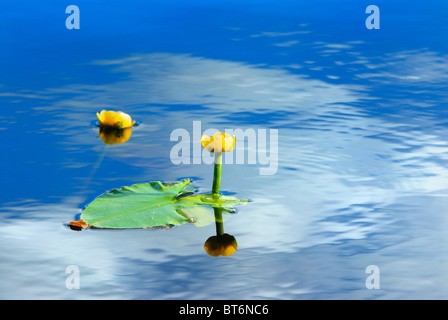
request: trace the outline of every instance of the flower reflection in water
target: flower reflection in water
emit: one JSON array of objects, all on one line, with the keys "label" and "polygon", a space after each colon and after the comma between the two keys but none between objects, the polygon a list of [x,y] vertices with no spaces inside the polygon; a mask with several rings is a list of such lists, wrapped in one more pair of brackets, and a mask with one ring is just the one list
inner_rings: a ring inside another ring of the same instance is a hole
[{"label": "flower reflection in water", "polygon": [[136,121],[132,119],[130,115],[120,111],[112,111],[102,110],[101,113],[97,113],[99,131],[97,136],[101,136],[102,141],[106,144],[111,145],[118,144],[127,142],[130,138],[132,134],[132,127],[136,125]]},{"label": "flower reflection in water", "polygon": [[96,125],[98,128],[98,137],[101,137],[102,142],[105,144],[98,159],[93,167],[90,175],[87,180],[81,193],[81,195],[85,193],[93,178],[93,177],[102,163],[106,155],[107,150],[110,145],[122,144],[128,141],[132,134],[132,127],[138,125],[129,115],[122,112],[108,111],[103,110],[102,112],[97,114],[98,121]]},{"label": "flower reflection in water", "polygon": [[214,208],[216,228],[216,235],[208,238],[205,243],[204,246],[205,251],[211,256],[215,257],[224,256],[229,256],[234,254],[238,247],[237,242],[235,237],[224,232],[222,213],[223,209]]},{"label": "flower reflection in water", "polygon": [[113,145],[127,142],[130,138],[132,134],[132,127],[124,128],[104,127],[100,127],[99,129],[98,136],[101,136],[102,141],[106,144],[109,145]]}]

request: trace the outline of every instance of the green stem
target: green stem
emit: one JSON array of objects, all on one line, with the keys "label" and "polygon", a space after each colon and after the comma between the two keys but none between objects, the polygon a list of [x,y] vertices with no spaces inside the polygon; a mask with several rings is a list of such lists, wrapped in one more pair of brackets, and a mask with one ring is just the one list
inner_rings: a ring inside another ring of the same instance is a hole
[{"label": "green stem", "polygon": [[222,160],[222,153],[220,152],[216,152],[215,154],[214,171],[213,184],[212,189],[212,193],[215,195],[219,195],[220,189],[221,178]]},{"label": "green stem", "polygon": [[223,221],[222,216],[222,209],[214,208],[215,221],[216,225],[216,232],[217,236],[222,236],[224,233]]},{"label": "green stem", "polygon": [[[212,192],[213,196],[219,196],[220,190],[221,175],[222,165],[222,152],[215,152],[214,172],[213,181]],[[216,208],[214,208],[215,219],[216,227],[216,232],[218,236],[222,236],[224,233],[223,221],[222,216],[222,209]]]}]

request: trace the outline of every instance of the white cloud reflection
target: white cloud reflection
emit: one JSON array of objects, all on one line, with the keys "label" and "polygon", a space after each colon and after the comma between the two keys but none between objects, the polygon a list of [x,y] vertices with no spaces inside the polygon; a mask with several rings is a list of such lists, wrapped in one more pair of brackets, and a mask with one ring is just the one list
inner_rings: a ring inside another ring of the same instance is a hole
[{"label": "white cloud reflection", "polygon": [[188,55],[177,55],[160,53],[135,56],[118,60],[106,60],[94,62],[98,65],[111,67],[113,72],[123,72],[128,75],[125,80],[105,86],[91,87],[86,92],[95,104],[95,97],[99,92],[102,100],[97,102],[123,105],[153,103],[170,105],[175,104],[187,104],[204,106],[214,110],[237,112],[259,112],[263,113],[282,110],[286,111],[309,110],[334,101],[341,102],[352,102],[362,98],[355,90],[360,88],[353,86],[336,85],[298,75],[292,74],[282,69],[268,68],[262,65],[249,65],[244,63],[210,59]]},{"label": "white cloud reflection", "polygon": [[[73,123],[86,121],[86,115],[94,114],[99,106],[121,108],[126,106],[138,113],[143,125],[135,130],[132,139],[115,152],[111,151],[110,156],[136,166],[158,168],[167,179],[188,175],[207,178],[209,168],[202,166],[188,166],[166,167],[171,146],[168,142],[170,132],[178,127],[191,130],[192,120],[203,120],[205,130],[208,123],[221,123],[221,130],[234,127],[228,116],[238,113],[249,113],[263,120],[261,125],[279,128],[279,158],[280,172],[266,181],[266,185],[260,189],[259,179],[248,179],[257,175],[257,167],[233,166],[226,169],[226,187],[255,200],[253,204],[244,208],[245,214],[238,217],[238,222],[250,226],[252,233],[245,245],[270,247],[274,250],[293,250],[297,246],[305,246],[348,238],[363,238],[380,226],[384,215],[371,216],[378,208],[394,204],[398,197],[427,192],[437,192],[444,188],[444,182],[448,177],[448,170],[441,164],[433,161],[434,157],[444,156],[447,145],[436,136],[423,133],[419,126],[403,123],[390,123],[382,119],[369,117],[364,111],[352,105],[374,98],[366,95],[366,87],[358,85],[333,84],[301,75],[293,74],[283,69],[200,57],[184,54],[155,53],[139,55],[113,60],[94,61],[94,65],[106,67],[123,79],[103,85],[73,85],[58,89],[57,92],[75,94],[74,98],[60,100],[51,107],[71,106],[76,112],[64,114],[72,128],[77,129]],[[356,227],[353,220],[315,224],[341,208],[354,208],[368,224]],[[280,241],[261,245],[264,233],[283,235]],[[421,61],[425,56],[410,57],[399,55],[391,61]],[[71,133],[67,138],[84,143],[91,137]],[[349,49],[354,45],[320,44],[324,48]],[[272,120],[264,117],[279,112],[285,114]],[[175,107],[180,105],[191,105],[187,112]],[[244,126],[256,126],[249,117]],[[425,144],[436,146],[432,149],[419,148]],[[295,221],[295,228],[284,221]],[[263,210],[264,215],[259,215],[258,210]],[[429,152],[436,147],[436,154]],[[158,163],[155,159],[167,159]],[[297,194],[302,199],[297,203]]]},{"label": "white cloud reflection", "polygon": [[[238,127],[271,127],[279,129],[279,171],[277,175],[263,178],[258,176],[258,166],[236,165],[226,168],[224,188],[237,191],[240,197],[256,200],[236,219],[228,221],[233,230],[241,230],[241,224],[251,231],[242,236],[246,246],[281,251],[344,239],[360,239],[378,230],[389,217],[377,211],[395,203],[398,198],[423,193],[437,193],[444,190],[448,172],[444,165],[448,146],[439,136],[427,133],[415,123],[407,123],[403,118],[395,122],[369,116],[364,109],[353,106],[376,101],[368,93],[366,85],[333,84],[304,75],[294,74],[282,68],[213,59],[184,54],[155,53],[138,55],[112,60],[100,60],[92,63],[110,71],[117,80],[98,85],[74,84],[60,88],[48,89],[45,94],[63,97],[40,110],[44,111],[53,110],[54,118],[47,123],[47,131],[55,124],[70,146],[90,146],[96,151],[99,143],[93,131],[79,132],[79,128],[89,123],[100,109],[112,108],[124,110],[136,115],[143,124],[134,130],[132,138],[119,148],[109,148],[107,156],[144,169],[139,181],[150,179],[174,180],[180,177],[191,176],[205,179],[198,185],[207,190],[211,169],[205,165],[168,166],[171,146],[169,139],[171,131],[177,128],[191,130],[194,119],[204,122],[203,130],[214,127],[220,130],[235,128],[234,116]],[[375,70],[386,70],[388,65],[395,65],[399,71],[406,65],[424,61],[444,65],[444,58],[433,60],[434,54],[417,54],[414,58],[403,53],[386,59]],[[359,221],[347,220],[325,220],[344,208],[350,213],[356,212],[360,216]],[[444,69],[433,65],[425,75],[423,69],[417,68],[420,78],[446,77]],[[318,44],[324,48],[349,49],[346,45]],[[363,66],[355,61],[368,58],[353,55],[352,65]],[[361,226],[355,223],[369,221]],[[262,236],[268,233],[272,235],[268,238]],[[246,114],[247,118],[235,116]]]},{"label": "white cloud reflection", "polygon": [[263,32],[252,35],[250,36],[255,38],[262,37],[285,37],[294,35],[305,34],[310,33],[310,31],[304,30],[297,30],[299,31],[281,32]]},{"label": "white cloud reflection", "polygon": [[299,41],[297,40],[293,40],[289,41],[278,43],[273,44],[274,46],[281,47],[291,47],[299,43]]},{"label": "white cloud reflection", "polygon": [[[102,146],[94,130],[84,130],[101,109],[110,108],[127,111],[144,124],[135,129],[128,143],[107,150],[107,156],[141,169],[141,173],[128,177],[130,184],[154,179],[173,180],[188,176],[203,179],[195,182],[203,192],[210,190],[212,167],[203,165],[169,166],[170,132],[177,128],[192,129],[193,120],[203,121],[203,130],[213,127],[221,130],[238,127],[270,127],[279,129],[279,172],[273,176],[258,176],[258,166],[234,165],[224,167],[222,187],[226,191],[234,191],[239,198],[249,198],[255,201],[240,209],[240,213],[226,222],[225,230],[237,237],[240,248],[235,259],[244,259],[250,252],[274,253],[297,252],[302,249],[354,240],[369,242],[372,235],[387,236],[373,243],[380,248],[389,247],[399,252],[402,246],[395,246],[411,233],[401,226],[405,220],[413,234],[420,234],[432,230],[441,218],[435,210],[427,210],[424,203],[412,200],[423,195],[426,199],[446,194],[448,147],[446,130],[431,131],[428,121],[422,127],[420,119],[373,116],[360,106],[375,104],[391,105],[397,102],[380,100],[369,85],[334,84],[276,67],[213,59],[184,54],[155,53],[138,55],[118,59],[96,61],[92,63],[112,73],[113,80],[98,85],[74,84],[35,93],[44,98],[59,97],[35,111],[52,115],[39,130],[61,136],[61,144],[76,154],[62,165],[72,168],[79,164],[89,166],[85,154],[99,151]],[[3,246],[1,259],[11,271],[19,261],[21,270],[30,274],[33,280],[46,272],[63,286],[65,279],[64,268],[69,264],[78,264],[89,273],[86,282],[101,288],[112,279],[114,284],[106,288],[109,292],[99,292],[97,296],[118,297],[126,293],[117,285],[130,264],[121,260],[142,261],[141,267],[156,272],[161,261],[171,261],[173,256],[196,257],[202,255],[202,243],[210,234],[210,230],[181,228],[150,234],[132,231],[117,237],[115,233],[86,232],[83,237],[64,229],[59,223],[70,221],[81,203],[64,203],[57,205],[38,204],[2,208],[9,213],[23,210],[45,222],[42,230],[37,230],[32,219],[18,219],[0,227]],[[428,52],[403,52],[380,59],[353,54],[348,61],[334,60],[337,67],[352,68],[352,72],[361,79],[420,83],[443,82],[448,78],[447,58]],[[14,279],[3,284],[2,289],[21,283],[17,296],[38,297],[40,292],[24,292],[28,283],[22,279]],[[341,50],[356,49],[357,42],[346,45],[317,43],[328,54],[338,54]],[[41,256],[53,264],[51,272],[30,265]],[[15,253],[4,248],[20,249],[26,254],[18,261],[14,260]],[[8,97],[34,98],[30,92],[2,95]],[[424,102],[408,97],[405,104],[422,106]],[[104,176],[98,180],[107,180],[111,188],[116,187],[114,177]],[[331,70],[330,80],[344,80],[337,71]],[[322,67],[317,59],[300,63]],[[431,238],[440,244],[443,233],[436,233]],[[307,68],[292,64],[291,68],[297,73]],[[410,254],[422,252],[404,244]],[[281,266],[285,274],[292,274],[290,266]],[[329,256],[325,254],[315,262],[320,265]],[[63,288],[63,298],[70,298],[72,294]],[[288,34],[263,34],[268,37],[283,36]],[[407,208],[411,203],[413,215],[408,216]],[[95,189],[90,192],[95,196],[104,191]],[[85,254],[83,247],[94,247]],[[427,238],[419,244],[429,245]],[[77,177],[82,183],[88,180]]]},{"label": "white cloud reflection", "polygon": [[414,84],[425,85],[423,84],[432,85],[438,83],[445,83],[448,79],[448,56],[437,54],[439,53],[426,50],[417,50],[413,51],[405,51],[392,54],[387,54],[382,57],[363,57],[357,60],[347,63],[350,64],[361,63],[367,68],[356,75],[357,77],[383,83],[394,83],[398,82],[409,85]]}]

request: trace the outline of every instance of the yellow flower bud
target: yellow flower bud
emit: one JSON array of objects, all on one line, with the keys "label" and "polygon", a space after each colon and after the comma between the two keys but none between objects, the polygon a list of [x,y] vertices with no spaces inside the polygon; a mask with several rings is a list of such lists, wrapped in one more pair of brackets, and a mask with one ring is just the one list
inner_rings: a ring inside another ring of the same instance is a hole
[{"label": "yellow flower bud", "polygon": [[104,127],[125,128],[129,128],[133,126],[136,122],[132,120],[132,118],[127,114],[120,111],[116,112],[117,111],[112,111],[102,110],[101,113],[96,114],[99,121],[100,126]]},{"label": "yellow flower bud", "polygon": [[231,151],[234,149],[235,145],[235,136],[232,136],[226,133],[218,132],[211,137],[204,135],[201,138],[201,143],[204,148],[208,151],[213,153],[214,152],[226,152]]},{"label": "yellow flower bud", "polygon": [[223,256],[228,256],[233,255],[237,248],[237,242],[234,236],[224,233],[226,234],[215,236],[208,238],[204,245],[205,251],[211,256],[217,257],[222,255]]}]

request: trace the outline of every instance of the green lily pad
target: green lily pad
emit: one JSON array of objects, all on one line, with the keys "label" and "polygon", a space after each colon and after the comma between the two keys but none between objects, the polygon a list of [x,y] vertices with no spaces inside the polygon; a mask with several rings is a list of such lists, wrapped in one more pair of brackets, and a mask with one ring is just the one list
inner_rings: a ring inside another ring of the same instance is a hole
[{"label": "green lily pad", "polygon": [[189,178],[172,184],[166,184],[159,181],[153,181],[112,190],[98,197],[83,210],[81,217],[90,227],[101,228],[149,228],[180,225],[185,223],[194,222],[199,226],[206,225],[213,222],[213,211],[209,208],[220,208],[227,212],[234,212],[233,205],[248,203],[247,201],[227,196],[208,194],[204,195],[194,194],[195,190]]}]

